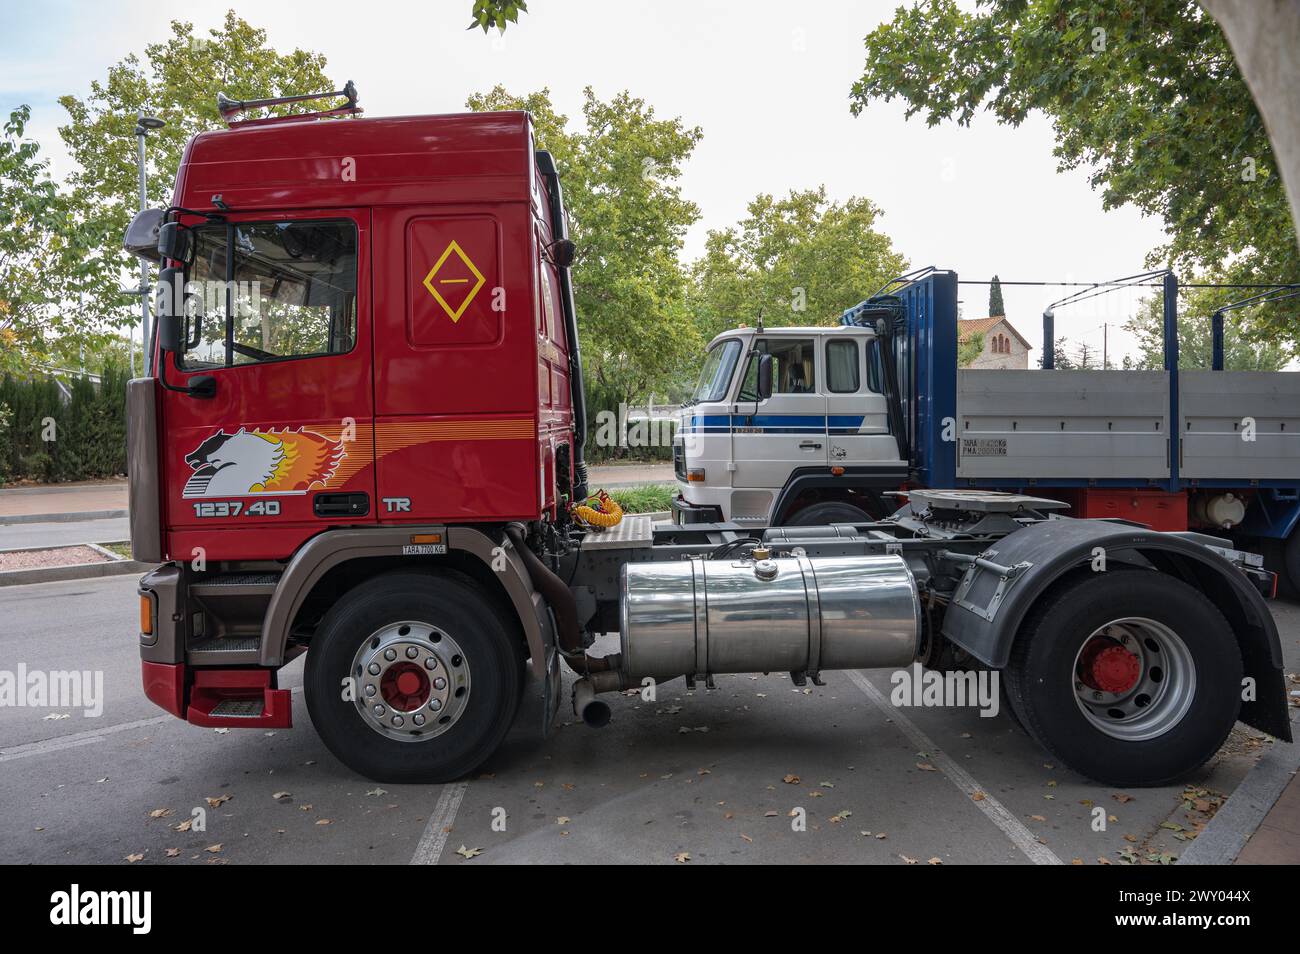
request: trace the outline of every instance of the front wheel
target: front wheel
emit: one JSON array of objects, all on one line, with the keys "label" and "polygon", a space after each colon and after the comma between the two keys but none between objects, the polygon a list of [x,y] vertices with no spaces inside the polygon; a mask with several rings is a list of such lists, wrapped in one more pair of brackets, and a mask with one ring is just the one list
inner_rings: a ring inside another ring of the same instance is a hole
[{"label": "front wheel", "polygon": [[1233,726],[1241,705],[1242,662],[1235,636],[1219,610],[1197,590],[1182,581],[1151,571],[1119,570],[1080,577],[1061,583],[1033,609],[1018,634],[1004,678],[1013,709],[1032,736],[1073,770],[1109,785],[1153,786],[1169,783],[1198,768],[1214,755]]},{"label": "front wheel", "polygon": [[374,780],[385,782],[448,782],[469,773],[491,755],[510,728],[520,698],[520,650],[485,591],[470,578],[454,573],[395,572],[374,578],[348,593],[327,613],[314,636],[305,661],[305,695],[311,719],[327,748],[350,768]]}]

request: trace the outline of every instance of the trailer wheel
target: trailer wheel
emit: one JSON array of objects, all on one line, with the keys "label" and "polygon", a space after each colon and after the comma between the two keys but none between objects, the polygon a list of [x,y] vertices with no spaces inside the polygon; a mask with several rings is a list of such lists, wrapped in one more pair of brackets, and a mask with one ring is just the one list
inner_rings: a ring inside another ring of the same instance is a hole
[{"label": "trailer wheel", "polygon": [[305,693],[311,720],[330,751],[351,769],[381,782],[447,782],[467,774],[489,757],[509,730],[519,702],[522,672],[519,647],[486,592],[470,578],[456,573],[395,572],[379,576],[349,593],[328,612],[314,636],[306,658]]},{"label": "trailer wheel", "polygon": [[1029,733],[1070,768],[1095,780],[1114,785],[1154,786],[1168,783],[1196,769],[1214,755],[1233,726],[1239,712],[1243,668],[1238,644],[1226,620],[1206,597],[1183,581],[1151,571],[1114,571],[1073,578],[1061,584],[1034,608],[1020,630],[1004,675],[1012,707]]}]

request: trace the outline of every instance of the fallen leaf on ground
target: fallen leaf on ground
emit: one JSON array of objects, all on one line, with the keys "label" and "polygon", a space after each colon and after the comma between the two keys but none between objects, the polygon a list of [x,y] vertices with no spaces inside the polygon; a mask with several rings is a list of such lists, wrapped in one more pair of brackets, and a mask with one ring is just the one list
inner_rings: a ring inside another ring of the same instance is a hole
[{"label": "fallen leaf on ground", "polygon": [[281,800],[286,799],[292,797],[292,793],[285,791],[275,792],[272,796],[274,800]]},{"label": "fallen leaf on ground", "polygon": [[918,859],[912,858],[907,856],[903,854],[898,855],[906,864],[912,865],[919,864]]},{"label": "fallen leaf on ground", "polygon": [[180,852],[180,848],[168,848],[164,850],[167,857],[175,857],[179,856]]},{"label": "fallen leaf on ground", "polygon": [[204,851],[215,854],[216,853],[220,853],[223,849],[223,845],[221,842],[205,847]]},{"label": "fallen leaf on ground", "polygon": [[229,794],[224,794],[216,797],[208,797],[205,799],[209,807],[216,808],[225,802],[231,800],[233,796]]},{"label": "fallen leaf on ground", "polygon": [[457,854],[467,859],[471,859],[483,853],[483,849],[479,847],[469,848],[462,844],[457,850]]},{"label": "fallen leaf on ground", "polygon": [[687,852],[684,851],[674,854],[674,861],[678,863],[688,863],[691,859],[691,855]]},{"label": "fallen leaf on ground", "polygon": [[788,774],[783,777],[782,781],[787,784],[800,784],[800,777],[793,774]]},{"label": "fallen leaf on ground", "polygon": [[125,859],[130,863],[135,863],[143,859],[145,856],[141,853],[136,854],[131,854],[127,855]]},{"label": "fallen leaf on ground", "polygon": [[934,772],[938,770],[931,764],[926,762],[919,762],[915,764],[919,770],[929,772]]},{"label": "fallen leaf on ground", "polygon": [[941,865],[943,864],[942,860],[938,857],[933,857],[927,860],[927,864],[932,865]]},{"label": "fallen leaf on ground", "polygon": [[173,810],[169,808],[158,808],[160,809],[155,809],[149,812],[149,817],[156,818],[166,817],[174,814]]},{"label": "fallen leaf on ground", "polygon": [[193,823],[193,818],[187,820],[177,825],[172,829],[179,832],[189,832]]}]

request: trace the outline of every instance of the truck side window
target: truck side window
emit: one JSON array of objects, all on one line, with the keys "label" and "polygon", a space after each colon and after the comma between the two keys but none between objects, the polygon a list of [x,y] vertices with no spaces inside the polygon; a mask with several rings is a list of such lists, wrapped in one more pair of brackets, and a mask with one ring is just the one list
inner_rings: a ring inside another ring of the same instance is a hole
[{"label": "truck side window", "polygon": [[[756,341],[754,351],[770,353],[773,357],[773,394],[797,394],[816,393],[815,364],[813,339],[778,339]],[[757,354],[750,354],[738,399],[742,401],[757,401]]]},{"label": "truck side window", "polygon": [[[357,231],[354,222],[331,220],[206,225],[196,230],[196,256],[187,276],[185,352],[181,366],[187,369],[211,368],[343,353],[352,350],[356,336]],[[228,243],[233,243],[233,283],[227,267]]]},{"label": "truck side window", "polygon": [[826,373],[828,390],[833,393],[855,393],[859,390],[861,379],[858,343],[854,340],[831,340],[826,347]]},{"label": "truck side window", "polygon": [[874,393],[883,393],[881,361],[879,343],[877,339],[871,339],[867,346],[867,382],[868,390]]}]

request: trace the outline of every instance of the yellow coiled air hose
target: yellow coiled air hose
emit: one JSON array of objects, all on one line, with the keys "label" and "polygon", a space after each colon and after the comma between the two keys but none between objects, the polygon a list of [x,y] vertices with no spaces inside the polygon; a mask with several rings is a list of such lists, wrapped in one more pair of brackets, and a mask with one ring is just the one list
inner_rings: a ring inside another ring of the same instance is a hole
[{"label": "yellow coiled air hose", "polygon": [[[610,528],[621,522],[623,515],[620,505],[602,490],[582,504],[575,506],[573,512],[577,519],[590,526],[601,528]],[[596,501],[595,507],[587,504],[592,500]]]}]

